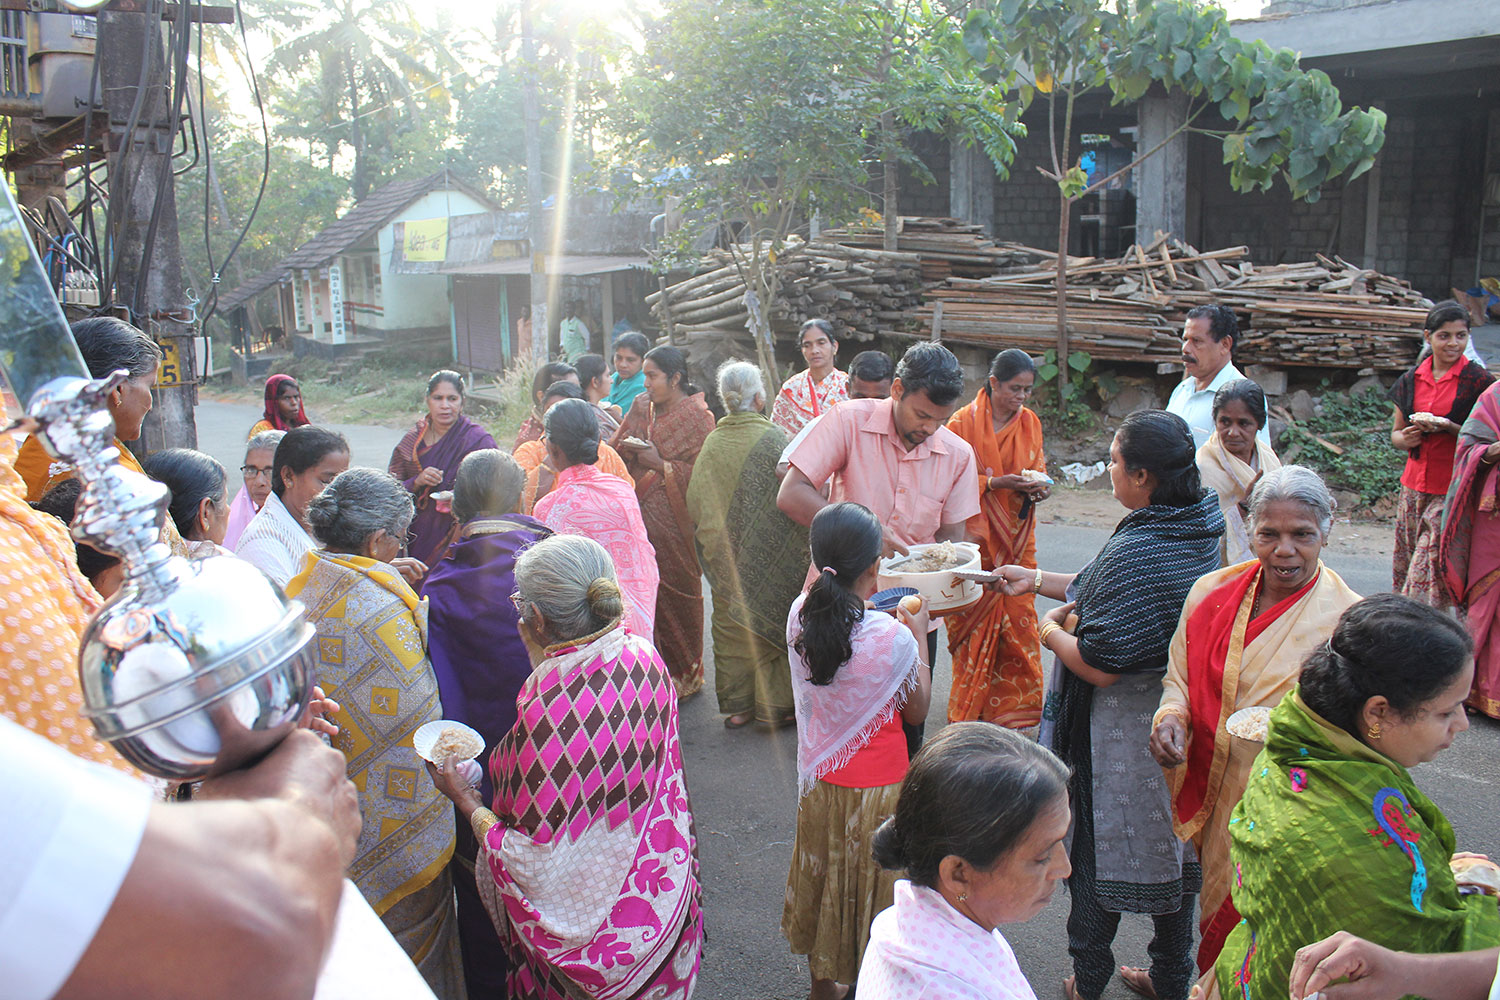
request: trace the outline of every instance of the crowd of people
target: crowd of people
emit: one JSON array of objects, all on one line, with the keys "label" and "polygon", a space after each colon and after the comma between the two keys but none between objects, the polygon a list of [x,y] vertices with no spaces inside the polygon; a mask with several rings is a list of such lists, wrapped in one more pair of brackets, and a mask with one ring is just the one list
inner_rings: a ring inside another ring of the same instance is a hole
[{"label": "crowd of people", "polygon": [[[298,798],[300,814],[243,821],[318,828],[313,859],[346,874],[437,998],[689,998],[703,963],[705,890],[678,722],[679,701],[699,694],[711,656],[718,710],[729,730],[796,728],[799,802],[780,930],[808,967],[810,998],[1036,998],[999,926],[1032,919],[1067,882],[1068,1000],[1098,1000],[1113,977],[1149,1000],[1269,995],[1335,978],[1410,984],[1420,957],[1500,946],[1496,888],[1454,866],[1459,835],[1410,777],[1468,726],[1465,705],[1500,718],[1500,638],[1492,651],[1500,583],[1500,386],[1465,356],[1467,320],[1440,303],[1427,320],[1428,355],[1394,385],[1392,443],[1406,453],[1394,571],[1396,593],[1361,599],[1322,559],[1336,504],[1316,471],[1279,461],[1270,440],[1265,393],[1234,367],[1235,314],[1218,306],[1192,309],[1183,330],[1184,378],[1165,407],[1128,415],[1110,440],[1108,478],[1122,517],[1097,554],[1076,573],[1042,567],[1036,511],[1051,495],[1033,359],[1017,349],[997,353],[977,389],[941,343],[916,343],[898,360],[866,350],[840,370],[835,327],[812,318],[798,335],[805,368],[772,392],[756,364],[726,361],[705,393],[680,349],[621,333],[608,364],[575,330],[566,357],[536,370],[529,413],[508,450],[466,413],[463,375],[434,372],[423,412],[380,470],[351,466],[348,441],[308,419],[294,378],[268,378],[263,418],[250,428],[237,492],[220,462],[185,448],[155,453],[141,467],[172,490],[165,539],[189,559],[233,555],[257,566],[303,606],[316,632],[318,708],[308,719],[334,750],[301,733],[246,777],[205,782],[196,797]],[[15,585],[0,590],[8,662],[0,679],[0,737],[35,757],[24,727],[82,758],[133,773],[81,723],[74,658],[88,617],[122,583],[119,562],[66,536],[79,486],[31,440],[16,455],[8,437],[0,461],[0,558]],[[885,560],[940,542],[973,542],[987,576],[976,601],[941,613],[922,600],[875,606]],[[77,337],[92,372],[131,375],[108,402],[122,462],[149,406],[156,345],[127,323],[87,321]],[[107,914],[142,903],[119,869],[120,896],[91,900],[99,937],[37,973],[32,995],[83,995],[128,937]],[[113,777],[96,795],[136,823],[139,852],[170,850],[151,822],[193,824],[206,802],[146,808]],[[472,726],[485,742],[479,761],[426,762],[415,749],[416,730],[440,718]],[[320,903],[293,948],[313,962],[329,939],[330,885],[290,868],[306,883],[264,889]],[[1114,937],[1129,912],[1152,918],[1147,966],[1116,965]],[[953,657],[945,727],[926,740],[940,631]],[[1263,739],[1234,736],[1228,720],[1248,707],[1271,712]],[[292,964],[287,994],[307,983],[307,962]],[[252,861],[281,855],[259,842],[244,847]]]}]

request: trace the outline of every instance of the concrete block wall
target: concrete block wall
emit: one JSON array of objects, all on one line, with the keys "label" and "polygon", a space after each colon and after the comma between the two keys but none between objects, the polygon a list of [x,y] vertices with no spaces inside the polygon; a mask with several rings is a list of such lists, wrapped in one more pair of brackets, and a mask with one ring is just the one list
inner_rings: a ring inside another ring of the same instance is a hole
[{"label": "concrete block wall", "polygon": [[[923,184],[909,167],[903,166],[900,171],[898,212],[904,216],[922,216],[945,217],[950,215],[949,189],[950,183],[949,144],[944,137],[930,133],[921,133],[911,137],[912,150],[932,174],[936,182]],[[873,185],[877,207],[881,189],[881,179],[877,169]]]},{"label": "concrete block wall", "polygon": [[[996,241],[1013,241],[1046,249],[1055,249],[1057,240],[1059,202],[1057,185],[1039,173],[1036,167],[1045,164],[1050,170],[1050,154],[1047,148],[1044,122],[1032,122],[1033,136],[1018,142],[1016,156],[1011,166],[1008,179],[996,181],[994,231]],[[1075,225],[1070,239],[1077,239]]]}]

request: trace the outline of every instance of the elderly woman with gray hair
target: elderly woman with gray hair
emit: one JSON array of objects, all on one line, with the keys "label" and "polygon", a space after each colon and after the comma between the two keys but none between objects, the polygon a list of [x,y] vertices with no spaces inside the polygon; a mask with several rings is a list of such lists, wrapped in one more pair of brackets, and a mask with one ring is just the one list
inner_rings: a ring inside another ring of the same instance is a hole
[{"label": "elderly woman with gray hair", "polygon": [[1307,467],[1288,465],[1263,471],[1249,498],[1249,539],[1255,558],[1203,576],[1190,591],[1171,645],[1162,701],[1154,717],[1149,751],[1167,771],[1172,791],[1175,831],[1195,846],[1203,868],[1198,964],[1201,972],[1211,969],[1227,935],[1240,920],[1230,899],[1229,816],[1242,796],[1257,746],[1231,740],[1224,726],[1231,714],[1246,707],[1275,706],[1295,684],[1302,661],[1316,646],[1329,640],[1341,613],[1361,597],[1319,559],[1331,529],[1334,500],[1320,477]]},{"label": "elderly woman with gray hair", "polygon": [[791,520],[777,508],[777,461],[786,444],[786,433],[764,416],[765,390],[759,368],[747,362],[729,361],[717,373],[718,392],[727,412],[704,442],[685,500],[695,527],[695,539],[713,594],[712,635],[716,693],[727,728],[740,728],[753,722],[767,731],[791,724],[795,716],[786,641],[786,610],[802,590],[808,558],[807,529]]},{"label": "elderly woman with gray hair", "polygon": [[415,512],[412,498],[399,480],[375,469],[355,468],[342,472],[308,503],[305,519],[322,548],[308,553],[303,569],[286,587],[287,594],[302,602],[317,632],[318,680],[341,706],[333,718],[340,731],[332,743],[348,760],[348,775],[359,789],[363,822],[355,858],[348,873],[439,998],[461,1000],[464,990],[449,864],[455,846],[455,819],[436,790],[420,778],[423,764],[413,748],[413,735],[420,725],[443,718],[437,681],[427,654],[428,609],[391,561],[397,558]]},{"label": "elderly woman with gray hair", "polygon": [[454,802],[480,842],[476,882],[512,959],[507,995],[518,1000],[556,1000],[580,996],[685,1000],[692,994],[700,963],[703,933],[696,841],[682,767],[676,693],[666,667],[650,640],[621,627],[625,604],[608,552],[591,538],[559,534],[532,545],[517,561],[515,603],[534,666],[517,699],[518,719],[489,759],[494,795],[489,807],[452,762],[427,768],[438,788]]}]

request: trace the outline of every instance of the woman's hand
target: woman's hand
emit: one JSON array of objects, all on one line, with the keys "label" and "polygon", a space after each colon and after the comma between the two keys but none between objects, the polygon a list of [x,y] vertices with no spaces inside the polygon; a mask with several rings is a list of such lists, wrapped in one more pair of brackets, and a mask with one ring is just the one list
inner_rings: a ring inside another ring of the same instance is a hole
[{"label": "woman's hand", "polygon": [[421,560],[407,556],[402,556],[391,560],[390,565],[397,570],[407,583],[414,586],[428,573],[428,567]]},{"label": "woman's hand", "polygon": [[1420,427],[1414,424],[1408,425],[1392,432],[1392,441],[1396,447],[1405,450],[1410,450],[1420,445],[1424,432]]},{"label": "woman's hand", "polygon": [[1068,631],[1068,619],[1073,613],[1076,602],[1067,602],[1048,611],[1041,618],[1045,621],[1051,621]]},{"label": "woman's hand", "polygon": [[1481,461],[1488,465],[1494,465],[1500,462],[1500,441],[1488,445],[1481,457]]},{"label": "woman's hand", "polygon": [[1185,751],[1187,740],[1187,734],[1181,718],[1174,714],[1167,714],[1155,728],[1149,739],[1149,751],[1158,764],[1166,768],[1176,767],[1185,763]]},{"label": "woman's hand", "polygon": [[1036,570],[1016,565],[1004,565],[996,568],[995,573],[997,578],[994,583],[986,584],[987,588],[994,589],[1008,596],[1020,596],[1035,592],[1037,574]]},{"label": "woman's hand", "polygon": [[1456,437],[1461,433],[1461,425],[1446,417],[1438,417],[1433,430],[1437,432],[1450,434]]},{"label": "woman's hand", "polygon": [[463,773],[461,763],[450,759],[440,766],[426,761],[426,769],[438,790],[453,802],[467,820],[475,811],[484,805],[480,794]]},{"label": "woman's hand", "polygon": [[339,735],[339,727],[330,720],[332,716],[341,711],[341,705],[335,700],[328,698],[321,686],[314,685],[310,699],[299,725],[314,732],[331,738]]},{"label": "woman's hand", "polygon": [[443,477],[443,471],[435,467],[424,467],[413,480],[413,485],[417,487],[435,487],[441,484]]},{"label": "woman's hand", "polygon": [[649,441],[645,442],[644,446],[635,445],[622,441],[622,446],[632,451],[635,459],[641,466],[651,471],[661,472],[666,467],[655,444]]},{"label": "woman's hand", "polygon": [[896,608],[896,618],[910,629],[919,644],[925,644],[930,625],[930,615],[928,602],[918,597],[919,607],[916,612],[909,612],[904,603],[910,598],[903,598]]}]

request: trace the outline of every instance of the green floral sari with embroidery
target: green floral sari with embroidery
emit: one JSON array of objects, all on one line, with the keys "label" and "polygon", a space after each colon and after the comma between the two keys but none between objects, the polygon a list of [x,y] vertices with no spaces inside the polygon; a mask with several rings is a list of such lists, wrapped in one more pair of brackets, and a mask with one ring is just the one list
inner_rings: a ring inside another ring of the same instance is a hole
[{"label": "green floral sari with embroidery", "polygon": [[1230,934],[1215,967],[1223,1000],[1284,1000],[1296,949],[1343,930],[1393,949],[1422,953],[1474,950],[1500,944],[1500,914],[1493,896],[1460,895],[1448,863],[1455,850],[1455,833],[1439,809],[1419,790],[1404,767],[1373,750],[1309,710],[1296,687],[1272,712],[1266,745],[1254,763],[1246,792],[1230,819],[1231,857],[1234,867],[1233,902],[1244,919]]}]

